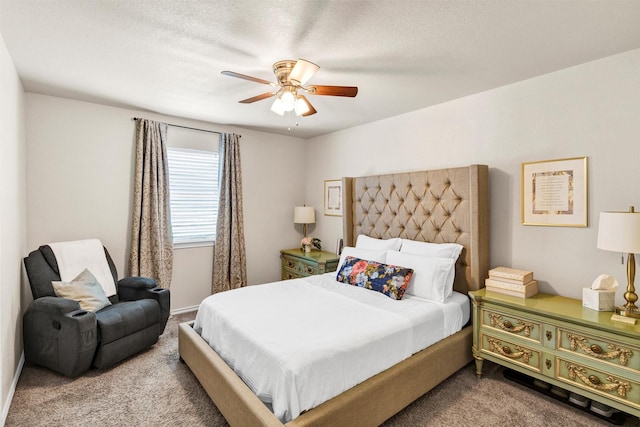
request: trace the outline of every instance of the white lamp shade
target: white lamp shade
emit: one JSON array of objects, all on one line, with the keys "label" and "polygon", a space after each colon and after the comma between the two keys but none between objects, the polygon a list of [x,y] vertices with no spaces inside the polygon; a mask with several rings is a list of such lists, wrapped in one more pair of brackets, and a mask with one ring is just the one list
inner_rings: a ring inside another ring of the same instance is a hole
[{"label": "white lamp shade", "polygon": [[294,223],[299,224],[311,224],[315,223],[315,211],[313,207],[302,206],[304,207],[294,207]]},{"label": "white lamp shade", "polygon": [[640,253],[640,213],[632,212],[601,212],[599,219],[598,237],[597,246],[600,249],[618,252],[631,253]]},{"label": "white lamp shade", "polygon": [[278,96],[278,99],[277,97],[272,105],[271,110],[277,114],[282,115],[280,116],[284,115],[285,110],[284,105],[280,98]]},{"label": "white lamp shade", "polygon": [[295,113],[298,117],[310,111],[310,109],[308,105],[303,98],[299,98],[296,100],[295,109]]},{"label": "white lamp shade", "polygon": [[281,103],[285,112],[294,110],[295,106],[296,99],[293,93],[289,91],[285,91],[280,97]]}]

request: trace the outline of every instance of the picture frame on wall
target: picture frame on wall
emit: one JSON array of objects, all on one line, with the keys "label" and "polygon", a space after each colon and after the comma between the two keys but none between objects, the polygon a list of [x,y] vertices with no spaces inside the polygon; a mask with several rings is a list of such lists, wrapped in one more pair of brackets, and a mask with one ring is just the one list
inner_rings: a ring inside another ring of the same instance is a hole
[{"label": "picture frame on wall", "polygon": [[587,192],[587,157],[576,157],[563,159],[526,162],[521,164],[521,221],[523,225],[582,227],[588,227]]},{"label": "picture frame on wall", "polygon": [[324,215],[333,216],[343,216],[342,185],[342,180],[324,180]]}]

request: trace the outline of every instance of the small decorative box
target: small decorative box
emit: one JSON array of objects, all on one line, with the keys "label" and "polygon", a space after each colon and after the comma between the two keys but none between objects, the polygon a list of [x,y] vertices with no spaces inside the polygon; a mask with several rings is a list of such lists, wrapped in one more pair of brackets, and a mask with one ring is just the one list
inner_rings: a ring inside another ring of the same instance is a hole
[{"label": "small decorative box", "polygon": [[599,290],[588,288],[583,288],[582,305],[587,308],[599,311],[614,311],[615,307],[615,297],[616,291],[615,289],[607,290]]}]

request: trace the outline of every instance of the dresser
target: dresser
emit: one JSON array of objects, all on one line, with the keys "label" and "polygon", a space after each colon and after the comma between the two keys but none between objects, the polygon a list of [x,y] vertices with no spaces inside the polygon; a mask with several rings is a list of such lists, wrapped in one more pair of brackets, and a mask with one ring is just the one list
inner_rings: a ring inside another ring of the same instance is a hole
[{"label": "dresser", "polygon": [[339,256],[334,253],[315,250],[307,253],[299,248],[293,249],[281,250],[281,266],[282,280],[285,280],[330,272],[336,270],[339,260]]},{"label": "dresser", "polygon": [[582,307],[581,300],[540,293],[528,298],[518,298],[482,290],[469,292],[473,305],[473,354],[476,361],[476,375],[481,377],[483,361],[486,359],[545,382],[640,417],[640,324],[630,325],[610,320],[612,312],[600,312]]}]

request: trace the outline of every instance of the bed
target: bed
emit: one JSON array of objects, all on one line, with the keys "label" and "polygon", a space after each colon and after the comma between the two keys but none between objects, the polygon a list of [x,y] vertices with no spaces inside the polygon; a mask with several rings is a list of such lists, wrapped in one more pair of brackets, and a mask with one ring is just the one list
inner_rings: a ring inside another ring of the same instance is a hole
[{"label": "bed", "polygon": [[[482,287],[489,266],[488,173],[488,167],[482,164],[465,167],[343,179],[344,210],[343,214],[345,246],[353,246],[359,234],[381,239],[398,238],[438,243],[452,242],[461,244],[464,248],[456,264],[455,291],[465,294]],[[330,425],[334,426],[379,425],[471,361],[472,331],[468,324],[458,332],[422,350],[286,423],[287,426]],[[282,426],[282,423],[193,328],[193,323],[184,323],[179,326],[179,353],[223,415],[232,426]],[[394,396],[381,405],[379,401],[370,397],[383,395]]]}]

